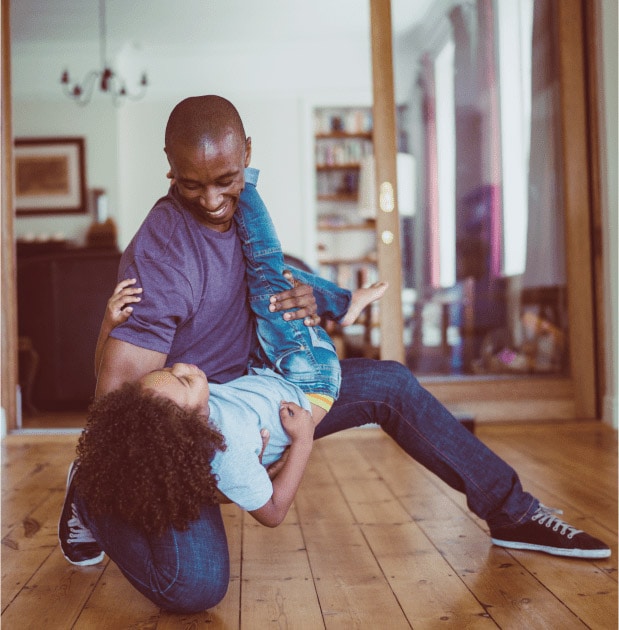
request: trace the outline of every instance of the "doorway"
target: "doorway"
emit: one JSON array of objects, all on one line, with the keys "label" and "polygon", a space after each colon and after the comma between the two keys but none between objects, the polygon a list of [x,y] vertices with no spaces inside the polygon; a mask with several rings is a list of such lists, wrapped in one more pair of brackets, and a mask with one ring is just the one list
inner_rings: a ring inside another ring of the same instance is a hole
[{"label": "doorway", "polygon": [[[425,385],[446,403],[456,406],[466,399],[468,407],[482,419],[522,419],[524,409],[528,417],[592,418],[596,416],[594,337],[593,328],[589,221],[586,95],[585,85],[586,71],[582,34],[584,18],[581,2],[570,0],[557,4],[556,28],[560,101],[561,154],[564,184],[562,209],[566,220],[566,250],[567,254],[565,310],[568,323],[568,353],[567,374],[556,374],[535,378],[530,375],[514,375],[462,374],[455,380],[445,379],[443,375],[424,377]],[[16,407],[15,392],[17,361],[14,285],[14,249],[12,225],[10,168],[3,168],[3,228],[2,232],[3,278],[3,406],[6,411],[9,427],[14,426]],[[8,1],[2,2],[3,89],[3,165],[10,165],[10,107]],[[458,338],[452,326],[440,324],[433,327],[434,339],[426,337],[425,342],[432,351],[446,342],[448,352],[452,352]],[[411,340],[415,333],[411,320],[415,311],[403,311],[403,321],[409,320],[408,332]],[[398,84],[397,50],[399,44],[394,37],[394,51],[396,59],[396,93]],[[437,320],[436,307],[427,308],[427,318]],[[382,335],[389,338],[394,331],[383,325]],[[395,346],[407,342],[406,330],[403,337],[394,340]],[[441,58],[444,67],[450,56],[448,49]],[[414,261],[419,254],[419,248],[412,248]],[[488,1],[478,2],[477,6],[493,4]],[[445,310],[441,304],[439,315]],[[568,122],[567,111],[572,112]],[[579,291],[569,291],[576,286]]]},{"label": "doorway", "polygon": [[[403,261],[402,303],[407,364],[442,401],[481,420],[595,418],[597,411],[589,192],[590,181],[585,54],[583,3],[522,0],[509,3],[480,0],[466,3],[450,3],[446,10],[428,12],[426,27],[398,33],[394,24],[394,63],[396,105],[407,114],[401,149],[412,157],[416,193],[409,212],[400,217]],[[387,327],[380,334],[393,334]]]}]

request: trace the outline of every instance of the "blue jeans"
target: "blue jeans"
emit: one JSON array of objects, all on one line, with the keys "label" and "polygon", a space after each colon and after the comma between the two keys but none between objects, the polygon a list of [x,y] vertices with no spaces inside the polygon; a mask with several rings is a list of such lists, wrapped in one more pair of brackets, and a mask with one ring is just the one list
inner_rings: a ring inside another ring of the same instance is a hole
[{"label": "blue jeans", "polygon": [[[235,220],[245,259],[250,308],[255,315],[257,336],[260,343],[259,356],[267,357],[261,361],[272,365],[286,380],[295,384],[306,393],[318,393],[337,398],[341,379],[340,364],[333,344],[327,333],[320,327],[306,327],[301,320],[285,321],[281,313],[269,311],[270,297],[277,293],[290,289],[290,285],[282,274],[286,267],[281,246],[271,219],[265,206],[256,189],[258,170],[247,168],[245,175],[246,183],[240,198]],[[337,287],[333,287],[332,293],[337,293]]]},{"label": "blue jeans", "polygon": [[[406,367],[396,362],[365,359],[349,359],[341,362],[342,382],[339,398],[316,429],[315,439],[349,428],[376,422],[402,449],[452,487],[465,493],[469,508],[478,516],[486,520],[491,529],[528,521],[539,505],[537,499],[523,491],[516,472],[459,423],[440,402],[424,389]],[[82,517],[104,550],[117,564],[133,585],[156,604],[168,610],[179,612],[196,612],[214,606],[226,593],[229,571],[225,534],[218,506],[205,508],[199,521],[192,523],[189,532],[171,532],[159,540],[145,540],[125,525],[110,520],[103,524],[90,522],[82,505]]]},{"label": "blue jeans", "polygon": [[192,521],[188,530],[182,532],[172,529],[159,538],[146,536],[117,518],[107,516],[90,519],[84,501],[76,495],[77,507],[82,519],[106,554],[116,563],[123,574],[137,590],[163,609],[181,613],[198,612],[216,606],[225,596],[229,580],[229,561],[227,540],[219,505],[202,508],[200,520]]}]

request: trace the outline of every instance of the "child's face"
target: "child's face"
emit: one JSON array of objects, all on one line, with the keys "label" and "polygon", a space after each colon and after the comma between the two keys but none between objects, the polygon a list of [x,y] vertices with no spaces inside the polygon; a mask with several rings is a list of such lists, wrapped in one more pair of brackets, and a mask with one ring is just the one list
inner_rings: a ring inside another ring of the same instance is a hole
[{"label": "child's face", "polygon": [[153,371],[145,375],[140,381],[143,387],[153,390],[159,395],[170,399],[181,407],[190,408],[198,407],[205,411],[209,398],[209,387],[205,373],[196,366],[182,363],[176,363],[171,367]]}]

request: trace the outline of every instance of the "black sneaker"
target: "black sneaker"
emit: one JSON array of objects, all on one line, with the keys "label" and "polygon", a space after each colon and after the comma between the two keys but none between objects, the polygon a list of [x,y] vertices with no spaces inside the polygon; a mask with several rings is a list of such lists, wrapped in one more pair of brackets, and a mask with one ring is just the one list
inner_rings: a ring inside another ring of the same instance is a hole
[{"label": "black sneaker", "polygon": [[84,566],[97,564],[104,559],[105,554],[94,539],[91,532],[81,521],[74,501],[75,491],[73,482],[78,466],[75,460],[69,468],[67,480],[65,499],[58,526],[58,534],[61,549],[66,560],[75,565]]},{"label": "black sneaker", "polygon": [[612,554],[610,548],[601,541],[557,518],[556,514],[562,514],[559,510],[540,505],[529,522],[515,527],[498,529],[491,532],[491,540],[495,545],[508,548],[515,549],[539,551],[558,556],[595,559],[608,557]]}]

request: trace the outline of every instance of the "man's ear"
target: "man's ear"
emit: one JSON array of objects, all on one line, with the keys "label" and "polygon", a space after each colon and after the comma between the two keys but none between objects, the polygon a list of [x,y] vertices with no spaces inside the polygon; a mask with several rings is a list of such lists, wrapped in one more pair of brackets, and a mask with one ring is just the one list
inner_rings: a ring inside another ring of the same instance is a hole
[{"label": "man's ear", "polygon": [[166,147],[164,147],[164,151],[166,155],[169,167],[168,172],[167,170],[166,177],[170,180],[170,185],[174,185],[176,182],[173,173],[172,165],[170,159],[168,152]]},{"label": "man's ear", "polygon": [[250,165],[251,157],[251,137],[247,137],[246,141],[245,154],[245,167],[247,167]]}]

